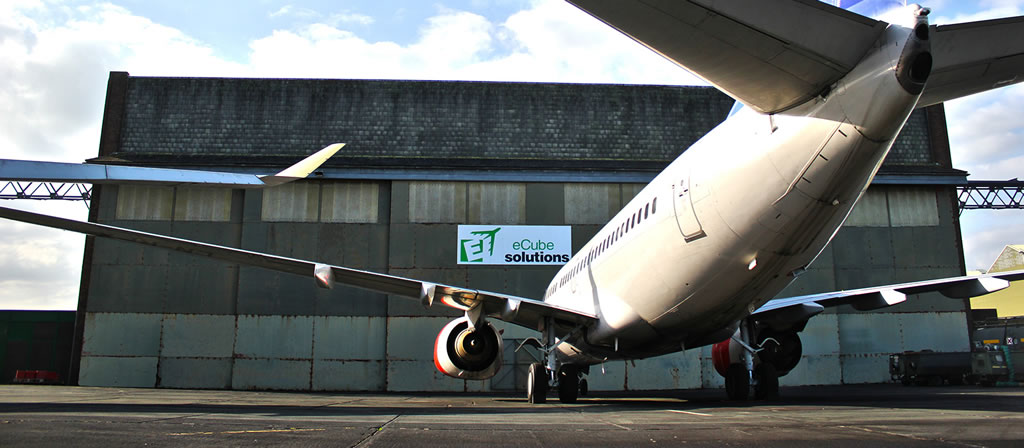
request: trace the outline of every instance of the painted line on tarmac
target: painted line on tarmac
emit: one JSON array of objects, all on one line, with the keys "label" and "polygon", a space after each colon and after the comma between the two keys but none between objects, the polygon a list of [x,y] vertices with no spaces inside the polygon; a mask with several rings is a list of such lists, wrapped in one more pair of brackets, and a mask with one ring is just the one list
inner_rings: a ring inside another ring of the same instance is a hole
[{"label": "painted line on tarmac", "polygon": [[257,430],[224,431],[222,432],[205,432],[183,433],[169,433],[168,436],[187,436],[204,435],[227,434],[241,434],[264,433],[290,433],[301,432],[324,431],[327,429],[323,428],[310,428],[306,429],[292,428],[287,429],[279,429]]},{"label": "painted line on tarmac", "polygon": [[692,415],[701,416],[711,417],[713,415],[709,414],[696,412],[679,410],[667,410],[667,412],[679,413]]}]

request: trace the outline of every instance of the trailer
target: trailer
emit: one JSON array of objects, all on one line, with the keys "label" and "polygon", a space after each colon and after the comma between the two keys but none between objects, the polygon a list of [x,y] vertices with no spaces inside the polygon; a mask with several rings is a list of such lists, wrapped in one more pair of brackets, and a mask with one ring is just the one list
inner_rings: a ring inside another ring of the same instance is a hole
[{"label": "trailer", "polygon": [[945,384],[958,385],[963,384],[972,375],[972,352],[937,352],[926,350],[924,351],[911,351],[890,355],[889,371],[892,379],[906,385],[932,385],[936,386]]}]

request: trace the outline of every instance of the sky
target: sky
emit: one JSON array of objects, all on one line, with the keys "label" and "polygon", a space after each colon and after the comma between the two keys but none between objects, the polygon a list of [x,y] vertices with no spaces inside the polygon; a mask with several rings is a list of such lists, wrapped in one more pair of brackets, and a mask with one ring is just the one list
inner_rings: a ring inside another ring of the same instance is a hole
[{"label": "sky", "polygon": [[[96,156],[108,72],[125,70],[134,76],[179,76],[461,80],[674,85],[703,84],[697,78],[560,0],[446,0],[432,1],[366,0],[188,0],[164,1],[142,0],[1,0],[0,5],[0,158],[80,162]],[[84,236],[0,219],[0,309],[76,309]],[[970,179],[997,181],[1024,176],[1024,84],[946,103],[954,167],[970,172]],[[1005,245],[1024,243],[1024,211],[966,211],[961,218],[967,269],[986,269]],[[1024,0],[941,1],[921,2],[932,9],[931,24],[942,24],[1023,15]],[[0,205],[85,220],[88,209],[80,202],[50,201],[3,201]]]}]

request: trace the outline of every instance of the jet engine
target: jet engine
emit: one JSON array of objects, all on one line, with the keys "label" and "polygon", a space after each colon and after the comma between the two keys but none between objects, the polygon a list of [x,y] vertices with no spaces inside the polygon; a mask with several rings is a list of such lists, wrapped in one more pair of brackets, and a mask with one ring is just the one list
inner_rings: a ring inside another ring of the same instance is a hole
[{"label": "jet engine", "polygon": [[448,323],[439,333],[435,342],[434,353],[434,362],[437,369],[446,375],[459,379],[482,380],[488,379],[496,375],[501,366],[502,342],[500,334],[490,322],[484,321],[474,329],[470,327],[468,318],[464,316]]},{"label": "jet engine", "polygon": [[[783,376],[789,373],[800,361],[802,354],[802,345],[798,334],[794,331],[785,331],[779,332],[765,329],[758,333],[758,342],[757,347],[761,349],[757,354],[758,360],[763,363],[773,364],[778,376]],[[712,359],[713,365],[719,374],[725,377],[730,365],[743,362],[744,349],[735,339],[731,338],[712,345]]]}]

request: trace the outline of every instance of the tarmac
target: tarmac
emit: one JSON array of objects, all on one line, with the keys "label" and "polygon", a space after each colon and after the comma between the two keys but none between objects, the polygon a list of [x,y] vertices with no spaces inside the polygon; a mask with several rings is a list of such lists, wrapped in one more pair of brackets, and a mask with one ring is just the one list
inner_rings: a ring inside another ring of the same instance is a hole
[{"label": "tarmac", "polygon": [[781,388],[782,398],[775,401],[729,402],[721,390],[595,393],[569,406],[550,396],[548,405],[529,405],[521,395],[383,394],[315,393],[98,388],[54,386],[0,385],[0,446],[241,446],[268,445],[281,446],[416,447],[571,446],[845,446],[1021,446],[1024,434],[1024,388],[943,387],[905,387],[897,385],[833,386]]}]

